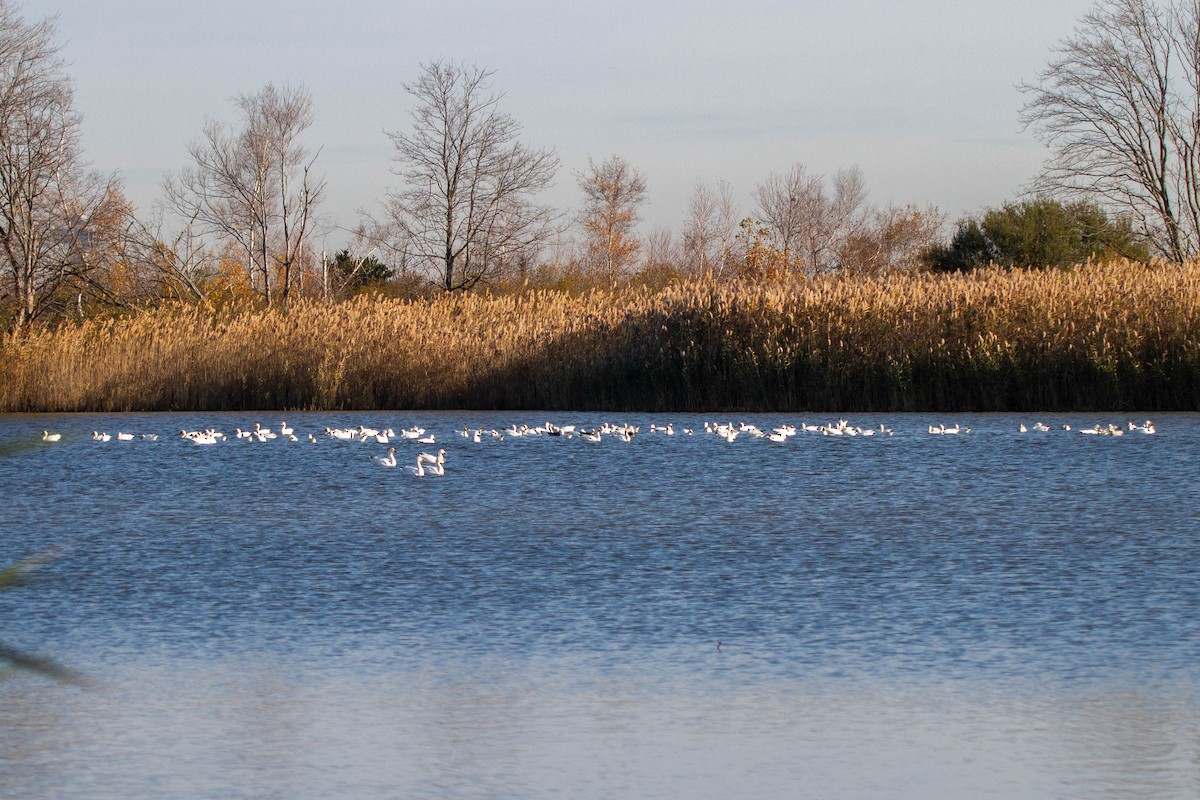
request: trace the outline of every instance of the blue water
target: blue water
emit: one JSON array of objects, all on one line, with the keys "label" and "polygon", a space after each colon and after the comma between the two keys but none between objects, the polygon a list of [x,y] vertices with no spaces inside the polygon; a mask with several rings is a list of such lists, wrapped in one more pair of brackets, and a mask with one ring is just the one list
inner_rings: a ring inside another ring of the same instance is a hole
[{"label": "blue water", "polygon": [[[0,593],[0,641],[45,655],[88,676],[87,690],[17,673],[0,683],[0,780],[5,797],[1200,797],[1200,484],[1193,455],[1200,446],[1200,415],[1160,415],[1156,435],[1086,436],[1078,428],[1145,416],[1042,415],[1051,432],[1019,433],[1029,415],[879,415],[850,422],[894,429],[894,436],[838,437],[803,432],[781,444],[743,434],[732,444],[703,432],[703,416],[399,412],[284,415],[303,441],[237,442],[233,429],[279,425],[279,414],[0,416],[0,563],[53,548],[60,552],[35,585]],[[401,465],[438,446],[447,450],[445,476],[421,478],[373,463],[385,445],[330,440],[326,426],[427,427],[438,444],[395,443]],[[642,427],[632,442],[553,437],[462,438],[456,430],[542,423],[628,422]],[[735,416],[759,427],[836,421],[838,415]],[[195,446],[178,431],[216,426],[231,438],[214,446]],[[928,424],[970,425],[970,434],[933,436]],[[116,431],[159,434],[158,441],[116,441]],[[41,442],[45,428],[63,432],[62,443]],[[93,429],[115,434],[110,443],[92,441]],[[648,431],[671,421],[676,436]]]}]

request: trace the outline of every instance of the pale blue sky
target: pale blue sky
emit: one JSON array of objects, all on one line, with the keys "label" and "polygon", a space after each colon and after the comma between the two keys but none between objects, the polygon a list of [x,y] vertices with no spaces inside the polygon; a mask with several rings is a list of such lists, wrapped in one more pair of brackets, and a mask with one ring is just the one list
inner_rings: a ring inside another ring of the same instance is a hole
[{"label": "pale blue sky", "polygon": [[[1016,84],[1035,80],[1057,42],[1070,34],[1093,0],[1017,0],[983,3],[918,0],[671,2],[621,0],[584,4],[512,0],[505,2],[332,2],[313,0],[26,0],[20,5],[29,19],[55,14],[85,120],[84,145],[95,168],[122,174],[131,200],[144,209],[159,197],[162,175],[186,165],[186,143],[197,138],[207,115],[232,120],[229,98],[274,83],[308,86],[314,97],[316,119],[306,141],[324,148],[317,165],[329,182],[324,212],[340,226],[353,226],[358,208],[372,206],[394,180],[389,172],[392,147],[383,131],[406,128],[410,103],[401,83],[414,79],[422,62],[443,57],[491,67],[506,110],[523,124],[526,143],[556,148],[563,165],[548,201],[566,210],[580,201],[572,173],[617,152],[646,175],[650,192],[642,229],[680,228],[695,182],[728,180],[742,213],[751,213],[753,186],[799,161],[818,174],[859,166],[876,204],[934,203],[951,219],[1016,197],[1039,169],[1045,150],[1016,118],[1023,101]],[[345,237],[334,232],[328,246],[338,247]]]}]

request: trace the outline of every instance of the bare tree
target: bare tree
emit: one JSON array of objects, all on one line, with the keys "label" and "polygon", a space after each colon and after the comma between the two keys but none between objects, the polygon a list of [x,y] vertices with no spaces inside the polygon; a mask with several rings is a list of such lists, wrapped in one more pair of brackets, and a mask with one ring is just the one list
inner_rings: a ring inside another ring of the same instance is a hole
[{"label": "bare tree", "polygon": [[680,261],[680,250],[671,230],[659,227],[653,230],[647,235],[645,245],[645,260],[647,267],[658,269],[671,269]]},{"label": "bare tree", "polygon": [[753,196],[758,205],[757,220],[770,232],[772,246],[788,261],[799,258],[803,247],[805,230],[819,218],[824,202],[824,193],[821,177],[809,174],[803,165],[796,163],[784,177],[774,173],[754,190]]},{"label": "bare tree", "polygon": [[732,190],[727,181],[722,180],[718,183],[717,192],[717,214],[719,245],[719,252],[716,273],[720,275],[732,271],[739,255],[736,251],[737,245],[737,235],[740,221],[739,212],[733,201]]},{"label": "bare tree", "polygon": [[124,242],[124,259],[137,273],[140,281],[149,286],[147,294],[156,297],[193,300],[204,300],[217,272],[217,254],[197,228],[197,219],[193,216],[168,232],[163,210],[160,206],[152,211],[147,221],[133,219]]},{"label": "bare tree", "polygon": [[922,209],[912,203],[902,207],[889,206],[872,212],[867,222],[840,242],[838,257],[841,271],[875,275],[898,271],[914,271],[923,267],[928,250],[938,243],[945,217],[936,207],[928,206]]},{"label": "bare tree", "polygon": [[1195,256],[1200,248],[1200,5],[1195,0],[1158,3],[1147,0],[1110,0],[1098,4],[1082,18],[1073,36],[1061,41],[1037,84],[1021,87],[1032,97],[1022,112],[1022,121],[1049,145],[1051,153],[1035,189],[1088,200],[1132,220],[1161,254],[1178,263]]},{"label": "bare tree", "polygon": [[576,175],[577,181],[585,196],[585,202],[578,219],[583,228],[588,260],[593,269],[610,281],[614,281],[634,265],[642,246],[635,233],[640,220],[639,209],[646,199],[647,187],[644,176],[620,156],[614,155],[598,165],[589,157],[588,171]]},{"label": "bare tree", "polygon": [[87,257],[100,251],[96,221],[124,207],[117,180],[88,171],[83,161],[80,145],[80,119],[73,106],[73,88],[61,62],[53,20],[27,23],[9,0],[0,0],[0,256],[11,280],[4,292],[13,302],[12,328],[25,329],[62,298],[58,292],[70,281],[84,278],[97,261]]},{"label": "bare tree", "polygon": [[823,176],[809,174],[803,165],[796,163],[786,176],[773,175],[755,189],[754,197],[758,205],[757,221],[767,229],[772,247],[781,254],[784,261],[812,274],[833,270],[839,267],[836,257],[840,243],[856,233],[864,223],[867,213],[865,184],[858,168],[842,169],[834,176],[832,196],[826,192]]},{"label": "bare tree", "polygon": [[714,270],[714,264],[719,263],[720,227],[718,199],[712,188],[702,182],[698,182],[693,190],[689,203],[689,215],[684,225],[682,240],[683,259],[687,269],[700,274]]},{"label": "bare tree", "polygon": [[180,216],[197,224],[209,234],[244,251],[252,285],[271,303],[276,289],[285,302],[295,283],[305,247],[316,226],[315,210],[326,183],[311,173],[317,154],[311,154],[299,139],[313,121],[311,94],[306,89],[279,88],[270,83],[256,94],[236,96],[234,103],[240,113],[242,126],[235,130],[215,118],[207,121],[201,139],[188,147],[193,164],[163,182],[168,205]]},{"label": "bare tree", "polygon": [[839,169],[833,179],[833,192],[827,212],[825,236],[832,240],[835,252],[832,268],[841,270],[842,264],[836,259],[836,253],[841,244],[858,236],[867,225],[873,212],[868,202],[868,193],[862,171],[856,167]]},{"label": "bare tree", "polygon": [[554,231],[554,211],[536,203],[536,196],[550,185],[560,162],[552,149],[534,149],[517,141],[522,128],[511,116],[498,110],[502,95],[491,93],[492,70],[441,61],[424,64],[418,80],[403,87],[416,101],[410,133],[388,132],[395,148],[393,172],[403,180],[403,187],[388,194],[385,232],[396,260],[423,266],[434,274],[438,283],[445,291],[468,289],[525,261]]}]

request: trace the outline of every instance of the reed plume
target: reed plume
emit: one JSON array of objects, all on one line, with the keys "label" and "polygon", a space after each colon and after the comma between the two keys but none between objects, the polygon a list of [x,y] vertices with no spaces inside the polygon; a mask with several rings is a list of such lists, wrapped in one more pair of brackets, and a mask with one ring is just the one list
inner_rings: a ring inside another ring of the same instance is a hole
[{"label": "reed plume", "polygon": [[423,301],[360,297],[340,304],[300,301],[287,309],[229,308],[215,312],[191,306],[167,305],[118,319],[92,320],[4,339],[0,346],[0,411],[63,411],[438,408],[621,410],[1195,410],[1200,407],[1200,267],[1114,262],[1053,271],[985,270],[969,274],[823,278],[782,282],[731,283],[708,277],[655,290],[633,287],[576,294],[544,290],[505,296],[454,294]]}]

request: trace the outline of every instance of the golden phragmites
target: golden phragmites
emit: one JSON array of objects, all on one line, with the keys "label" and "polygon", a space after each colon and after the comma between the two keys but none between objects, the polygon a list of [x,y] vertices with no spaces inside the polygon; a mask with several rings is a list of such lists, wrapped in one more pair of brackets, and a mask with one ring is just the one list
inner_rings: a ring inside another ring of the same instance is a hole
[{"label": "golden phragmites", "polygon": [[1200,268],[1116,262],[1067,270],[986,270],[964,275],[903,274],[877,278],[837,277],[764,283],[698,279],[656,290],[635,288],[574,294],[550,291],[500,296],[460,293],[423,301],[362,298],[340,303],[301,301],[283,309],[226,308],[217,312],[172,304],[119,319],[87,321],[0,341],[0,411],[298,408],[427,408],[792,409],[887,410],[938,409],[1193,408],[1200,399],[1191,387],[1200,384]]}]

